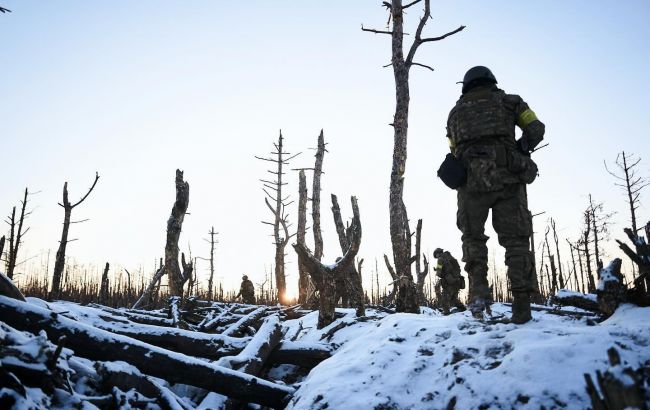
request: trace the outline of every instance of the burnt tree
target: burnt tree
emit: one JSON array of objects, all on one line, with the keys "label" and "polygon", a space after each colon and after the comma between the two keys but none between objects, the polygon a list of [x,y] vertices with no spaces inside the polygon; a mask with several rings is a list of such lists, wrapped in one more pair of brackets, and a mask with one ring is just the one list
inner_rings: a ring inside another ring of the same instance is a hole
[{"label": "burnt tree", "polygon": [[587,283],[587,287],[588,293],[595,293],[596,287],[596,282],[593,273],[590,245],[593,243],[592,234],[592,229],[593,225],[592,218],[592,214],[589,208],[583,212],[584,218],[584,223],[579,244],[581,251],[584,256],[585,260]]},{"label": "burnt tree", "polygon": [[136,309],[145,307],[151,300],[153,294],[157,292],[157,289],[161,281],[164,274],[164,268],[165,266],[162,262],[162,257],[160,263],[160,268],[154,273],[153,277],[148,286],[144,289],[143,293],[134,304],[131,309]]},{"label": "burnt tree", "polygon": [[320,199],[321,183],[320,183],[322,172],[324,155],[326,151],[325,146],[323,130],[321,130],[318,139],[315,157],[312,194],[312,216],[313,224],[312,228],[314,237],[314,256],[320,261],[323,255],[323,242],[321,230],[320,213]]},{"label": "burnt tree", "polygon": [[[347,270],[343,271],[343,277],[339,280],[344,284],[345,290],[344,294],[348,297],[349,305],[355,308],[357,316],[365,316],[364,296],[360,268],[363,261],[359,261],[359,269],[352,263]],[[351,243],[354,232],[351,226],[344,227],[340,209],[336,195],[331,194],[333,217],[342,253],[344,254],[349,250],[352,245]]]},{"label": "burnt tree", "polygon": [[[280,130],[278,142],[273,144],[276,151],[270,153],[274,157],[268,158],[255,156],[257,159],[275,163],[277,167],[276,170],[266,170],[275,176],[275,181],[260,179],[263,184],[263,190],[266,195],[265,199],[265,203],[272,213],[274,218],[272,222],[262,221],[264,223],[273,226],[273,232],[274,244],[276,248],[275,253],[275,273],[276,287],[279,301],[284,304],[288,303],[286,296],[285,253],[285,248],[288,241],[295,233],[290,236],[288,228],[289,224],[286,208],[291,202],[287,202],[290,196],[283,197],[282,190],[287,183],[283,182],[284,166],[289,164],[289,161],[301,153],[293,155],[284,151],[283,142],[283,137]],[[273,195],[269,190],[274,192]]]},{"label": "burnt tree", "polygon": [[12,212],[7,222],[10,226],[9,247],[6,260],[6,273],[9,278],[13,279],[15,268],[17,264],[17,257],[19,248],[23,237],[29,230],[29,228],[23,230],[24,219],[32,213],[30,212],[26,212],[26,208],[28,200],[28,188],[25,187],[24,196],[21,202],[21,210],[17,221],[16,218],[16,207],[13,207]]},{"label": "burnt tree", "polygon": [[632,154],[626,155],[625,150],[618,154],[615,162],[620,171],[618,175],[607,168],[606,162],[605,167],[608,173],[613,176],[620,182],[614,184],[624,190],[630,210],[630,217],[631,227],[634,233],[638,232],[637,224],[636,211],[640,205],[640,197],[642,189],[648,186],[650,182],[636,174],[636,169],[642,158],[634,158]]},{"label": "burnt tree", "polygon": [[208,281],[208,291],[207,296],[208,300],[212,300],[214,296],[213,290],[214,284],[214,251],[216,242],[215,237],[219,232],[215,232],[214,227],[211,227],[211,229],[209,232],[210,238],[208,241],[210,244],[210,260],[209,258],[210,266],[210,275]]},{"label": "burnt tree", "polygon": [[462,25],[457,29],[437,37],[422,38],[422,33],[426,24],[431,17],[430,8],[430,0],[424,0],[424,11],[415,32],[414,40],[406,56],[403,51],[404,23],[404,10],[422,1],[416,0],[404,5],[402,0],[383,1],[390,14],[389,21],[392,26],[392,30],[380,30],[360,28],[364,31],[391,36],[392,44],[392,52],[391,63],[395,81],[396,103],[394,118],[391,125],[394,131],[394,145],[392,166],[390,180],[389,207],[391,242],[396,273],[399,277],[397,299],[397,311],[419,313],[416,289],[411,271],[411,265],[414,261],[411,255],[411,233],[406,208],[403,200],[404,180],[406,167],[409,103],[410,101],[409,74],[412,66],[418,66],[433,70],[431,67],[414,61],[415,54],[421,44],[438,41],[461,31],[466,27]]},{"label": "burnt tree", "polygon": [[[628,228],[625,228],[624,231],[633,244],[635,249],[633,250],[626,244],[617,239],[616,241],[620,248],[637,266],[639,274],[637,278],[634,281],[634,285],[637,290],[643,293],[645,291],[645,295],[650,295],[648,283],[650,282],[650,245],[646,244],[646,239],[642,236]],[[650,221],[645,226],[645,232],[646,238],[650,238]]]},{"label": "burnt tree", "polygon": [[318,261],[308,248],[301,244],[297,243],[293,245],[298,257],[304,264],[319,292],[319,311],[318,328],[320,329],[329,325],[335,320],[335,282],[337,277],[342,277],[354,263],[355,258],[359,250],[361,239],[361,225],[359,212],[356,197],[352,197],[351,200],[353,211],[353,217],[352,224],[350,228],[349,247],[342,258],[332,265],[325,265]]},{"label": "burnt tree", "polygon": [[551,286],[550,291],[551,294],[555,294],[558,289],[557,276],[557,271],[555,263],[555,257],[551,253],[551,251],[548,239],[548,235],[551,229],[547,226],[545,233],[545,243],[548,257],[550,262],[551,268],[551,273],[552,273],[550,285]]},{"label": "burnt tree", "polygon": [[555,245],[557,260],[558,272],[558,276],[560,289],[564,289],[566,285],[562,267],[561,256],[560,258],[559,239],[557,233],[555,220],[552,217],[550,220],[551,227],[553,231],[553,237]]},{"label": "burnt tree", "polygon": [[417,224],[416,231],[415,257],[416,269],[417,281],[416,285],[419,305],[424,305],[426,301],[425,298],[424,291],[425,279],[429,272],[429,263],[425,255],[422,255],[423,263],[422,270],[420,261],[421,257],[421,239],[422,223],[422,219],[419,219]]},{"label": "burnt tree", "polygon": [[68,240],[69,227],[71,223],[71,214],[72,210],[83,202],[89,195],[92,192],[98,181],[99,177],[98,173],[96,173],[95,179],[87,192],[80,200],[73,204],[69,202],[69,198],[67,186],[67,182],[64,183],[63,192],[63,203],[59,203],[60,206],[64,208],[64,219],[61,239],[59,243],[59,247],[56,254],[54,270],[52,278],[52,287],[50,297],[51,299],[58,298],[61,290],[61,280],[65,265],[65,256],[67,244],[72,240]]},{"label": "burnt tree", "polygon": [[186,263],[184,253],[181,253],[181,263],[179,266],[179,248],[178,243],[181,232],[185,214],[186,214],[189,202],[189,183],[183,180],[183,171],[177,169],[175,179],[176,196],[167,225],[166,243],[164,257],[164,263],[162,275],[167,275],[168,279],[170,295],[182,297],[184,284],[191,278],[193,267],[191,259],[189,263]]},{"label": "burnt tree", "polygon": [[109,280],[108,276],[110,264],[106,262],[104,270],[102,274],[100,287],[99,298],[100,303],[105,304],[107,303],[109,296]]},{"label": "burnt tree", "polygon": [[[298,222],[296,239],[297,243],[306,246],[306,212],[308,196],[305,173],[304,170],[299,170],[299,190],[298,213]],[[301,260],[298,261],[299,277],[299,298],[298,303],[303,304],[307,302],[309,295],[309,287],[310,283],[309,274]]]}]

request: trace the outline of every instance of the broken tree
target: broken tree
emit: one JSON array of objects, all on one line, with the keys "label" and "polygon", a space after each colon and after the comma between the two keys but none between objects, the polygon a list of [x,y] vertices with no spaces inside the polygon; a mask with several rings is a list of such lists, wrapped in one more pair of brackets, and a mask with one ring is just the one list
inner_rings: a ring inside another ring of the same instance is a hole
[{"label": "broken tree", "polygon": [[[290,160],[296,157],[299,153],[292,155],[283,151],[283,138],[281,130],[277,141],[274,145],[276,151],[271,153],[274,157],[268,158],[255,156],[257,159],[275,163],[277,166],[276,170],[268,170],[266,171],[276,176],[275,181],[260,179],[263,184],[263,190],[266,194],[265,203],[274,216],[273,222],[261,221],[264,223],[273,226],[273,231],[274,243],[276,248],[275,257],[275,271],[276,287],[280,303],[287,304],[286,291],[285,262],[285,248],[288,241],[294,234],[290,235],[288,229],[289,223],[286,208],[291,202],[287,202],[290,196],[282,197],[282,187],[288,184],[283,181],[283,166],[288,165]],[[269,200],[273,201],[275,205],[271,205]],[[268,190],[274,191],[273,195]],[[282,227],[282,233],[279,231]]]},{"label": "broken tree", "polygon": [[397,311],[419,313],[416,290],[411,271],[411,265],[414,261],[411,255],[411,233],[406,209],[403,199],[404,182],[406,166],[409,104],[410,99],[409,80],[409,73],[412,66],[420,66],[433,71],[432,67],[413,61],[419,46],[425,43],[439,41],[463,30],[466,26],[461,26],[457,29],[437,37],[422,38],[422,33],[427,21],[431,18],[430,7],[430,0],[424,0],[424,12],[416,29],[414,40],[405,58],[403,50],[403,39],[404,35],[403,26],[404,10],[422,1],[416,0],[404,5],[402,0],[383,1],[383,4],[390,13],[389,22],[392,21],[392,31],[383,30],[367,29],[362,26],[362,30],[378,34],[386,34],[391,36],[392,42],[392,53],[391,64],[395,79],[396,107],[392,126],[394,130],[394,141],[393,160],[390,181],[389,210],[390,220],[390,233],[396,274],[399,278],[397,285]]},{"label": "broken tree", "polygon": [[332,265],[323,265],[302,243],[293,244],[300,261],[304,264],[319,292],[319,311],[318,328],[320,329],[332,323],[335,318],[335,306],[336,302],[335,298],[336,288],[335,283],[337,278],[343,277],[353,263],[359,250],[361,239],[361,225],[359,212],[356,197],[352,197],[351,200],[353,211],[353,218],[351,228],[350,226],[349,246],[342,258]]},{"label": "broken tree", "polygon": [[96,185],[99,178],[99,176],[97,172],[94,181],[88,191],[80,200],[73,204],[69,202],[68,195],[67,182],[64,183],[63,192],[63,203],[59,203],[60,206],[64,208],[64,220],[61,238],[56,255],[54,270],[52,280],[52,287],[50,297],[53,299],[58,298],[61,290],[61,280],[65,265],[65,256],[67,244],[72,240],[68,240],[68,233],[71,222],[71,213],[74,208],[82,203],[90,194]]},{"label": "broken tree", "polygon": [[[347,270],[343,272],[343,276],[340,280],[345,288],[345,293],[349,300],[349,304],[356,309],[356,316],[365,316],[364,297],[360,268],[363,260],[359,261],[359,270],[353,262]],[[344,227],[340,209],[336,195],[331,194],[333,217],[337,232],[342,253],[345,254],[352,246],[351,242],[354,233],[351,225]]]},{"label": "broken tree", "polygon": [[7,264],[6,265],[7,268],[6,273],[9,279],[13,279],[14,274],[14,270],[17,264],[17,254],[23,237],[29,230],[29,228],[23,230],[24,219],[32,212],[26,212],[26,208],[28,200],[28,189],[25,188],[23,200],[21,202],[21,210],[17,222],[16,219],[16,207],[13,207],[11,215],[7,222],[10,226],[9,247],[6,260]]},{"label": "broken tree", "polygon": [[167,274],[169,283],[169,290],[171,295],[182,297],[184,284],[190,279],[193,269],[192,261],[186,263],[184,253],[181,253],[181,259],[182,271],[178,261],[179,248],[178,243],[184,219],[189,203],[189,183],[183,180],[183,171],[177,169],[175,178],[176,194],[176,198],[169,218],[167,222],[167,230],[165,250],[165,258],[162,275]]}]

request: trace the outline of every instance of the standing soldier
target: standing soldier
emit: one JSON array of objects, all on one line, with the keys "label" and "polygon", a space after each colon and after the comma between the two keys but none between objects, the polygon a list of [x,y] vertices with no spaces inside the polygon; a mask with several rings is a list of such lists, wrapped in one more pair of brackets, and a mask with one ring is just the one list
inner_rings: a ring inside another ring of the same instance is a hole
[{"label": "standing soldier", "polygon": [[242,297],[243,302],[247,304],[255,304],[255,295],[254,286],[252,282],[248,279],[247,275],[242,275],[242,281],[239,292],[235,298]]},{"label": "standing soldier", "polygon": [[[470,309],[475,317],[480,319],[493,301],[487,279],[487,236],[483,233],[489,210],[492,210],[492,224],[498,236],[499,243],[506,249],[505,262],[508,268],[507,272],[514,298],[512,306],[512,323],[521,324],[531,320],[530,296],[535,286],[533,263],[529,240],[532,229],[532,218],[527,203],[526,184],[532,183],[537,174],[537,167],[530,157],[530,153],[543,139],[545,127],[519,95],[507,94],[496,86],[497,80],[488,68],[479,66],[470,69],[464,76],[461,96],[449,115],[447,125],[447,136],[451,151],[438,173],[445,183],[458,190],[457,226],[462,233],[463,260],[470,279]],[[522,129],[522,137],[516,141],[515,125]],[[459,169],[463,176],[457,179]]]},{"label": "standing soldier", "polygon": [[448,315],[452,306],[456,307],[460,311],[464,311],[465,307],[458,298],[458,294],[460,290],[465,288],[465,282],[463,276],[461,275],[459,263],[448,251],[444,251],[440,247],[434,250],[434,257],[437,258],[437,265],[435,268],[436,274],[440,279],[437,286],[441,286],[441,303],[444,315]]}]

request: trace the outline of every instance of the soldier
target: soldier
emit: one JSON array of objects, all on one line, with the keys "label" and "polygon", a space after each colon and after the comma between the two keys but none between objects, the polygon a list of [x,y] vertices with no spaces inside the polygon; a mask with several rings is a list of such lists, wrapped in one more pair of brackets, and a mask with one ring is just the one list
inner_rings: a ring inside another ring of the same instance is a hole
[{"label": "soldier", "polygon": [[[464,169],[462,183],[457,188],[457,226],[462,233],[463,259],[469,278],[470,309],[475,317],[481,318],[492,302],[492,298],[487,279],[487,236],[483,233],[488,211],[492,210],[492,224],[498,236],[499,243],[506,249],[505,258],[514,299],[512,306],[512,323],[521,324],[531,320],[530,303],[530,294],[535,288],[535,275],[529,240],[532,228],[532,218],[527,203],[526,183],[532,183],[537,174],[537,167],[530,157],[530,153],[543,139],[545,127],[519,95],[507,94],[496,86],[497,80],[489,68],[478,66],[467,71],[462,82],[462,94],[449,115],[447,125],[447,136],[452,156],[445,160],[439,174],[444,181],[450,169]],[[522,129],[522,137],[517,140],[515,136],[515,125]]]},{"label": "soldier", "polygon": [[465,307],[458,298],[458,294],[460,290],[465,288],[465,282],[460,270],[460,266],[458,262],[448,251],[444,251],[440,247],[434,250],[434,257],[437,258],[437,265],[435,268],[436,274],[440,279],[437,285],[441,287],[440,298],[444,315],[448,315],[452,306],[456,307],[460,311],[466,310]]},{"label": "soldier", "polygon": [[242,297],[243,302],[247,304],[255,304],[255,295],[254,286],[252,282],[248,279],[247,275],[242,275],[242,281],[239,292],[235,298]]}]

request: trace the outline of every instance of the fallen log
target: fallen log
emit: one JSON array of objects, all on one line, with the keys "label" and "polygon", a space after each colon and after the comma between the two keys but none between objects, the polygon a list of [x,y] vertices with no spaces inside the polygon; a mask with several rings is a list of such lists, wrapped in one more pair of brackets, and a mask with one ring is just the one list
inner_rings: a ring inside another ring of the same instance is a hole
[{"label": "fallen log", "polygon": [[96,364],[97,371],[101,378],[103,387],[109,391],[114,385],[121,390],[126,391],[133,389],[147,397],[154,398],[159,406],[164,410],[190,410],[193,408],[184,403],[177,395],[167,388],[161,385],[152,378],[143,374],[136,368],[125,363],[115,362],[101,362]]},{"label": "fallen log", "polygon": [[6,296],[10,298],[16,299],[24,302],[25,298],[24,297],[18,288],[14,285],[12,280],[2,273],[0,273],[0,295]]},{"label": "fallen log", "polygon": [[331,357],[334,349],[331,345],[323,343],[294,341],[282,341],[272,353],[269,358],[269,362],[276,364],[291,364],[307,368],[313,368],[321,362]]},{"label": "fallen log", "polygon": [[264,322],[253,338],[244,349],[242,352],[235,356],[225,357],[219,360],[218,364],[225,367],[241,371],[248,374],[259,375],[270,354],[280,342],[283,336],[282,326],[277,315],[266,318]]},{"label": "fallen log", "polygon": [[242,335],[244,331],[247,327],[260,319],[267,314],[267,307],[260,307],[255,310],[247,315],[241,318],[236,322],[227,328],[221,335],[228,336],[237,336]]},{"label": "fallen log", "polygon": [[[176,328],[131,323],[126,321],[120,316],[114,316],[110,313],[94,308],[75,306],[75,311],[72,320],[82,316],[84,322],[99,329],[134,338],[143,342],[191,356],[196,356],[211,359],[217,359],[238,354],[245,348],[249,340],[248,338],[238,338],[226,336],[219,334],[209,334]],[[60,313],[65,316],[72,314],[72,312]]]},{"label": "fallen log", "polygon": [[154,275],[150,283],[141,296],[134,304],[131,309],[136,309],[140,308],[148,303],[158,282],[162,279],[162,277],[165,273],[165,265],[161,265],[157,272]]},{"label": "fallen log", "polygon": [[598,312],[599,308],[596,295],[592,294],[585,294],[564,289],[561,289],[552,299],[552,303],[564,306],[571,306],[590,311]]},{"label": "fallen log", "polygon": [[283,407],[293,392],[293,388],[276,384],[247,374],[207,363],[202,360],[147,344],[138,340],[99,329],[70,319],[49,310],[31,304],[0,296],[0,315],[6,323],[20,330],[36,333],[44,330],[50,339],[57,340],[66,335],[68,348],[73,350],[75,354],[92,360],[107,361],[125,361],[135,366],[143,373],[165,379],[172,383],[182,383],[206,389],[246,402],[250,402],[277,408]]},{"label": "fallen log", "polygon": [[126,317],[128,319],[133,322],[144,324],[169,327],[173,327],[172,320],[167,318],[166,315],[155,312],[142,313],[147,311],[135,310],[126,310],[113,308],[97,304],[91,303],[87,305],[90,307],[108,312],[114,315]]},{"label": "fallen log", "polygon": [[[551,314],[562,316],[579,317],[594,317],[599,316],[594,312],[581,312],[577,311],[563,310],[555,308],[531,305],[531,310],[536,311],[545,312]],[[512,303],[503,303],[504,306],[512,307]]]}]

